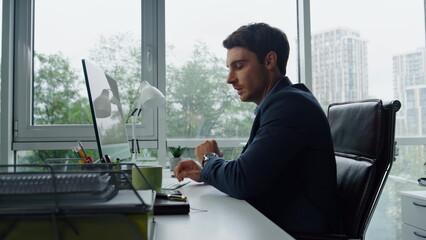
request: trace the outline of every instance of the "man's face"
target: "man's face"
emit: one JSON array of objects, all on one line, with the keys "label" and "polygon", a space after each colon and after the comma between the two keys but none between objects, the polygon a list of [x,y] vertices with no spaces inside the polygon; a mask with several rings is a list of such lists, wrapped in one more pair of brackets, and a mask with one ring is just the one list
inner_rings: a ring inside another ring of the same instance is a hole
[{"label": "man's face", "polygon": [[268,86],[266,75],[267,70],[264,64],[259,63],[257,57],[253,52],[241,47],[233,47],[235,48],[228,49],[226,62],[229,72],[227,83],[232,85],[240,97],[240,100],[244,102],[253,102],[258,105],[266,95]]}]

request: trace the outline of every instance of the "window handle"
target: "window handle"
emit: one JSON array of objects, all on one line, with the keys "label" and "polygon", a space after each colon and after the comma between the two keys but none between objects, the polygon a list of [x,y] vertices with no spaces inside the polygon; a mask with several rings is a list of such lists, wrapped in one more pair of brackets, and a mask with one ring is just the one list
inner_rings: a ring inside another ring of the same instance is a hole
[{"label": "window handle", "polygon": [[421,207],[426,207],[426,205],[417,203],[415,202],[413,202],[413,205]]},{"label": "window handle", "polygon": [[153,59],[152,50],[151,46],[148,46],[147,48],[146,59],[147,65],[147,69],[148,71],[152,71],[153,67]]},{"label": "window handle", "polygon": [[422,238],[426,238],[426,236],[418,233],[417,232],[413,232],[414,235]]}]

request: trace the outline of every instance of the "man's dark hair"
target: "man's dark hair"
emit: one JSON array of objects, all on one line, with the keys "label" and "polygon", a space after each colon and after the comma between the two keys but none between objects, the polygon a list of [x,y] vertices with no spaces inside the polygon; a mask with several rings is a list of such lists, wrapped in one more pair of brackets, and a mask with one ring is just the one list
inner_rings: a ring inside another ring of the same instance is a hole
[{"label": "man's dark hair", "polygon": [[254,23],[242,26],[235,31],[223,41],[223,46],[228,50],[235,47],[243,47],[255,53],[258,59],[259,63],[263,63],[267,53],[274,51],[277,55],[277,64],[280,72],[284,77],[286,73],[286,67],[288,60],[290,49],[288,39],[284,32],[267,24],[263,23]]}]

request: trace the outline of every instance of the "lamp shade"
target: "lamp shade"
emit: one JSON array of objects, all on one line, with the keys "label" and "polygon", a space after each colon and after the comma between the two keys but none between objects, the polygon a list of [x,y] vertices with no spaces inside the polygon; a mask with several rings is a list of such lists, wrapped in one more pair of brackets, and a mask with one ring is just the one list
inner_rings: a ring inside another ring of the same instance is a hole
[{"label": "lamp shade", "polygon": [[139,99],[136,107],[139,109],[144,108],[150,108],[161,107],[165,105],[166,100],[164,95],[156,88],[152,86],[146,81],[142,81],[141,84],[140,98]]},{"label": "lamp shade", "polygon": [[132,117],[132,149],[133,155],[131,161],[135,163],[138,156],[139,149],[138,140],[135,133],[135,120],[136,116],[140,116],[142,113],[142,109],[147,108],[164,107],[166,101],[165,96],[156,88],[152,86],[146,81],[141,81],[140,96],[136,106],[134,110],[131,115]]},{"label": "lamp shade", "polygon": [[106,118],[110,116],[111,116],[111,102],[109,98],[109,90],[107,89],[103,89],[103,90],[99,96],[94,99],[94,105],[96,118]]}]

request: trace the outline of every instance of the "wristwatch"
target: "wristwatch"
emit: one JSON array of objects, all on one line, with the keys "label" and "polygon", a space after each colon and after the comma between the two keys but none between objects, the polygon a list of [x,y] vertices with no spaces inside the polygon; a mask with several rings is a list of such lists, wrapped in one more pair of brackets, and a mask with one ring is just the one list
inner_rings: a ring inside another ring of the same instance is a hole
[{"label": "wristwatch", "polygon": [[206,163],[210,160],[210,158],[214,157],[218,157],[218,155],[216,153],[210,152],[208,153],[207,153],[203,156],[202,161],[202,167],[204,167]]}]

